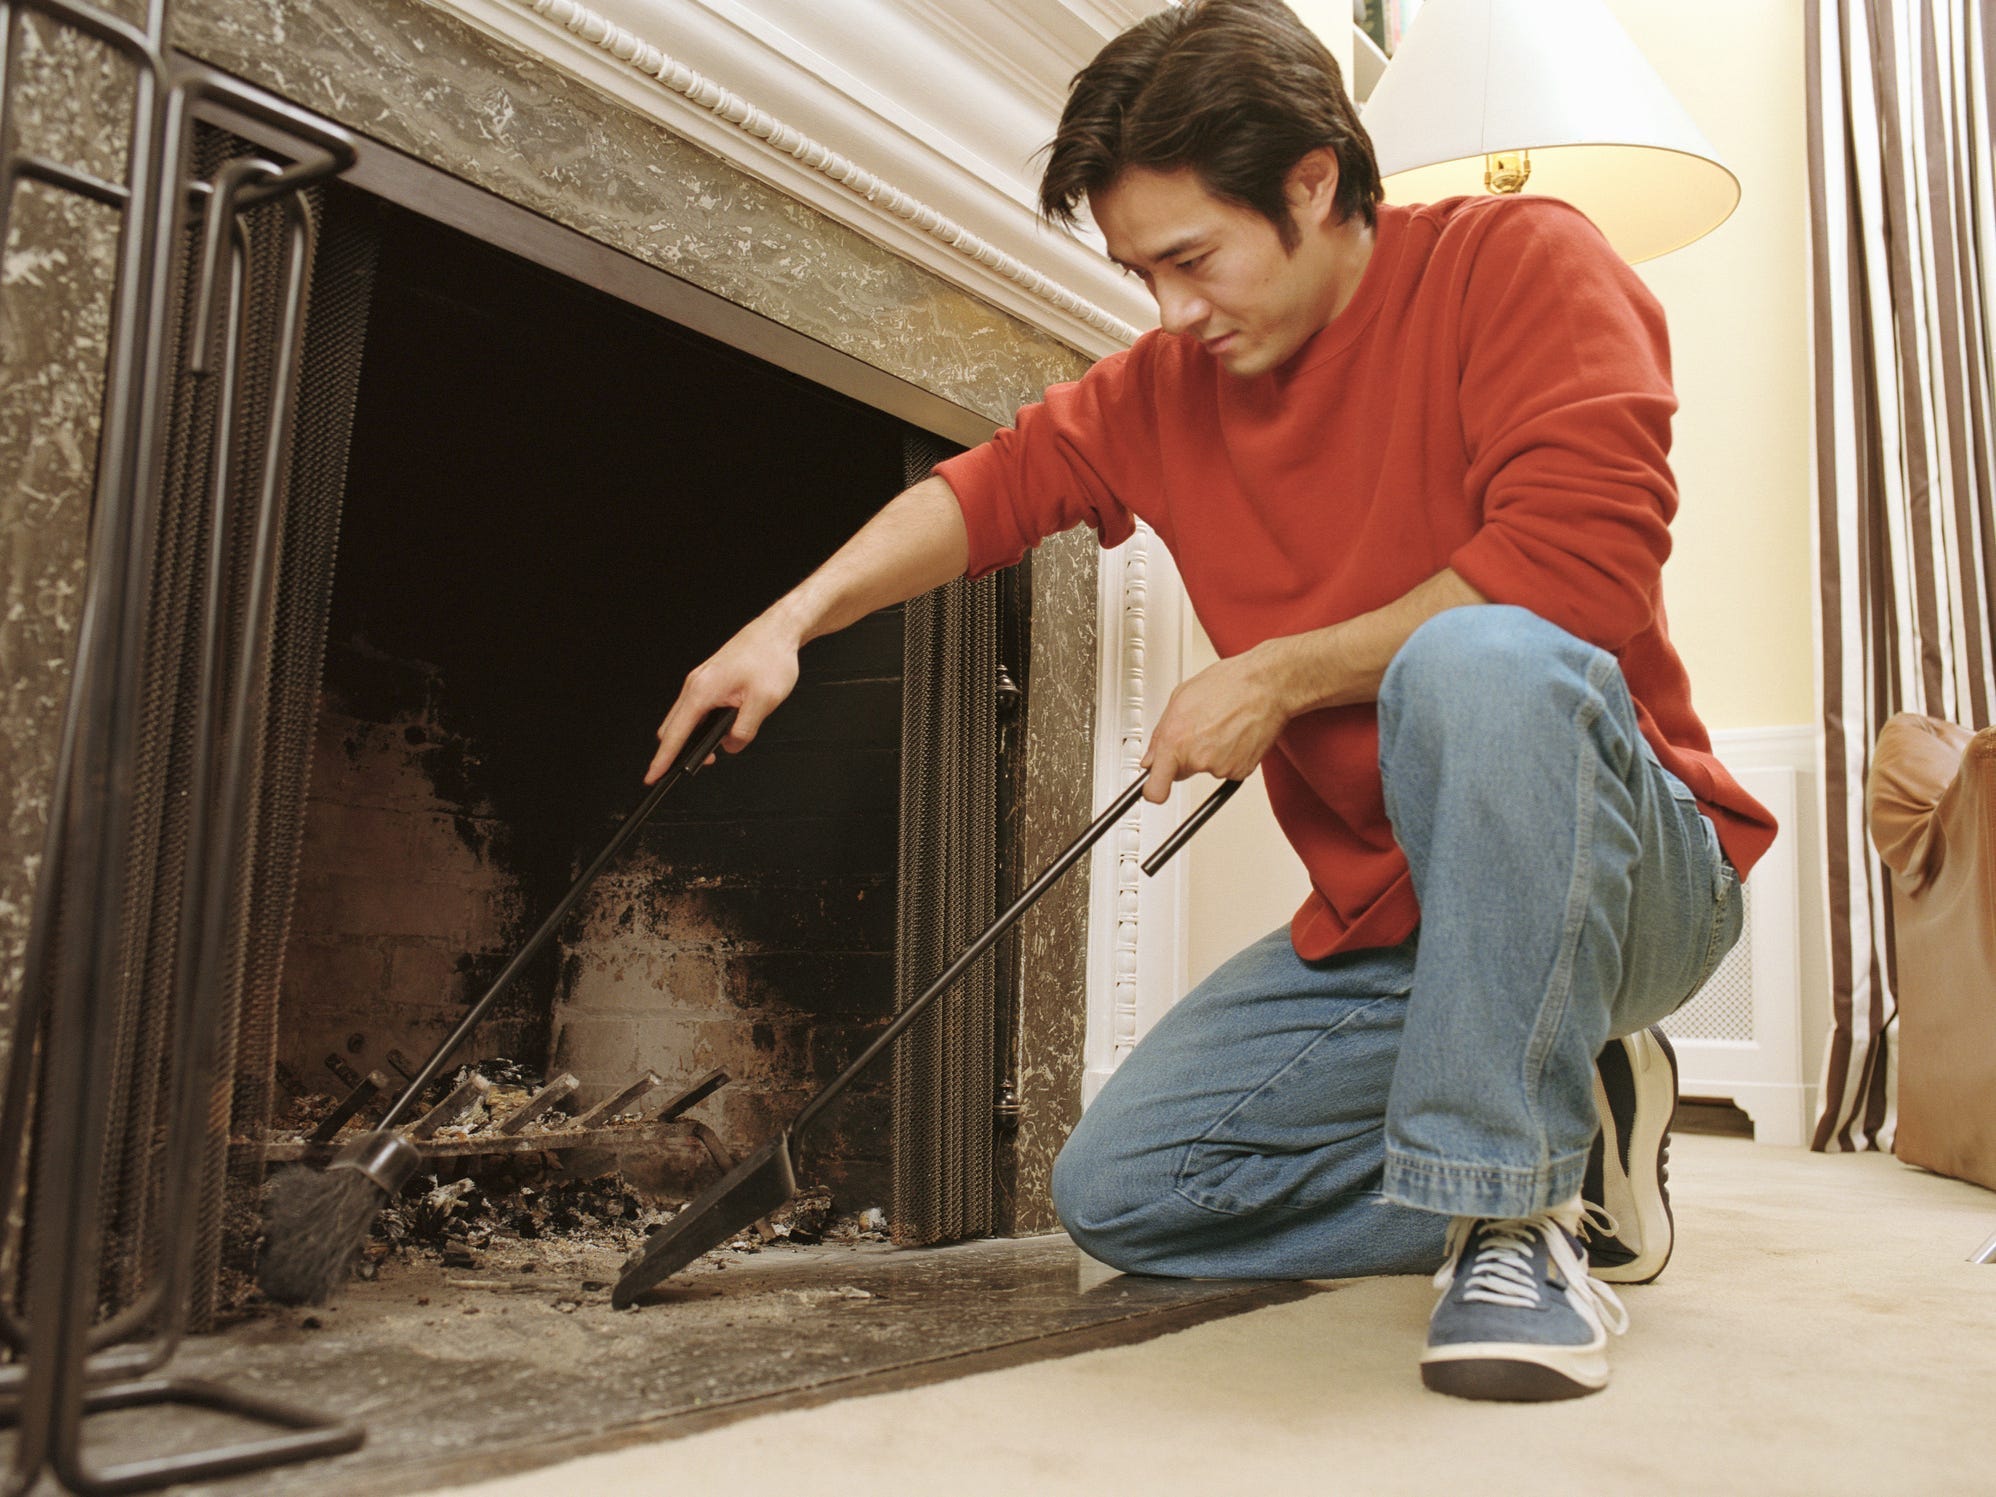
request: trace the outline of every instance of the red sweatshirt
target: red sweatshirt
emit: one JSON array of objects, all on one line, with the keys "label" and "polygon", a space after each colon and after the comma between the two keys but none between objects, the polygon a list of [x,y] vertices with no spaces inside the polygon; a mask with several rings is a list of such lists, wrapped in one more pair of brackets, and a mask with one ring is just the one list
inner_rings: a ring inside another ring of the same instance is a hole
[{"label": "red sweatshirt", "polygon": [[[1372,255],[1351,303],[1280,368],[1247,380],[1228,376],[1194,340],[1153,332],[1020,412],[1014,427],[937,468],[957,495],[968,527],[972,576],[1012,563],[1043,538],[1085,521],[1114,546],[1143,518],[1170,549],[1201,622],[1223,658],[1272,638],[1315,630],[1389,604],[1447,566],[1493,602],[1520,605],[1618,657],[1645,737],[1663,764],[1693,791],[1742,877],[1775,837],[1775,821],[1722,768],[1692,707],[1688,678],[1668,638],[1660,582],[1677,496],[1667,457],[1674,400],[1662,308],[1582,213],[1550,198],[1456,199],[1417,208],[1382,206]],[[1311,712],[1290,721],[1261,767],[1276,818],[1309,872],[1313,891],[1291,924],[1296,950],[1307,958],[1402,941],[1418,924],[1418,901],[1384,809],[1374,703]]]}]

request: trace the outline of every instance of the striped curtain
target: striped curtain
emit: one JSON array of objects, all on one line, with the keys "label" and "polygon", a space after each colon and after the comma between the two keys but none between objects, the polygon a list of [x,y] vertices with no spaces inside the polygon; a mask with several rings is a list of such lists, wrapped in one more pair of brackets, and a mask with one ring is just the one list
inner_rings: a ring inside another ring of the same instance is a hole
[{"label": "striped curtain", "polygon": [[1814,279],[1818,618],[1823,706],[1823,782],[1834,1018],[1814,1148],[1832,1150],[1890,1147],[1894,1109],[1887,876],[1866,837],[1862,799],[1877,731],[1895,710],[1915,711],[1976,728],[1988,726],[1996,687],[1992,602],[1996,597],[1996,259],[1996,22],[1984,0],[1809,0],[1806,24]]}]

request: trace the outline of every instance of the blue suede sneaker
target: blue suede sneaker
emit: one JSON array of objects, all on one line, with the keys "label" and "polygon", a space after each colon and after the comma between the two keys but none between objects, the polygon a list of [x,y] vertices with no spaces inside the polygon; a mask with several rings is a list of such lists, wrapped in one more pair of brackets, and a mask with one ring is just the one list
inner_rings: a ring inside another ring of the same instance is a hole
[{"label": "blue suede sneaker", "polygon": [[1445,1261],[1434,1281],[1444,1292],[1433,1313],[1421,1366],[1423,1382],[1430,1389],[1463,1398],[1510,1401],[1544,1401],[1578,1397],[1601,1390],[1609,1378],[1605,1350],[1609,1333],[1621,1334],[1627,1327],[1627,1314],[1613,1290],[1589,1276],[1587,1253],[1578,1235],[1581,1207],[1514,1219],[1456,1218],[1451,1224]]}]

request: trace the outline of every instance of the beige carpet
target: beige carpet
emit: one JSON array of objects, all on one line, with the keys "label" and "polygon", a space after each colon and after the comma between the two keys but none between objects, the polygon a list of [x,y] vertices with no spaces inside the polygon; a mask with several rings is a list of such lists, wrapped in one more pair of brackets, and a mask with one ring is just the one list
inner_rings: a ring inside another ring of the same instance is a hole
[{"label": "beige carpet", "polygon": [[1678,1252],[1659,1283],[1625,1290],[1633,1326],[1614,1347],[1614,1382],[1600,1396],[1553,1406],[1474,1405],[1427,1394],[1415,1366],[1432,1291],[1419,1279],[1373,1280],[1137,1344],[759,1418],[463,1489],[487,1497],[548,1493],[988,1494],[1365,1493],[1996,1493],[1996,1268],[1964,1261],[1996,1227],[1996,1194],[1911,1170],[1884,1156],[1817,1156],[1728,1138],[1679,1136],[1673,1156]]}]

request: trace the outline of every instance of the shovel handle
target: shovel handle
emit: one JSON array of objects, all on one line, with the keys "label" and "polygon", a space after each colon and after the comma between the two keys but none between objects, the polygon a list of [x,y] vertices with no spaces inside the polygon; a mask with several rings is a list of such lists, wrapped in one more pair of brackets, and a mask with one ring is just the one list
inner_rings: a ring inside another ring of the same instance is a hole
[{"label": "shovel handle", "polygon": [[1147,876],[1155,876],[1183,846],[1240,788],[1243,781],[1229,780],[1222,783],[1141,865],[1142,872]]},{"label": "shovel handle", "polygon": [[[908,1004],[874,1042],[847,1068],[807,1103],[788,1131],[793,1139],[856,1077],[1031,908],[1033,904],[1138,802],[1149,779],[1146,772],[1120,793],[1105,811],[1042,871],[1020,898],[977,938],[922,994]],[[1226,782],[1179,828],[1150,861],[1159,866],[1238,789],[1239,782]]]},{"label": "shovel handle", "polygon": [[546,944],[597,877],[645,823],[667,793],[679,780],[697,773],[733,725],[737,711],[732,707],[716,709],[703,718],[671,769],[654,786],[489,987],[407,1085],[375,1128],[378,1133],[392,1129],[407,1113],[421,1093],[488,1010]]}]

